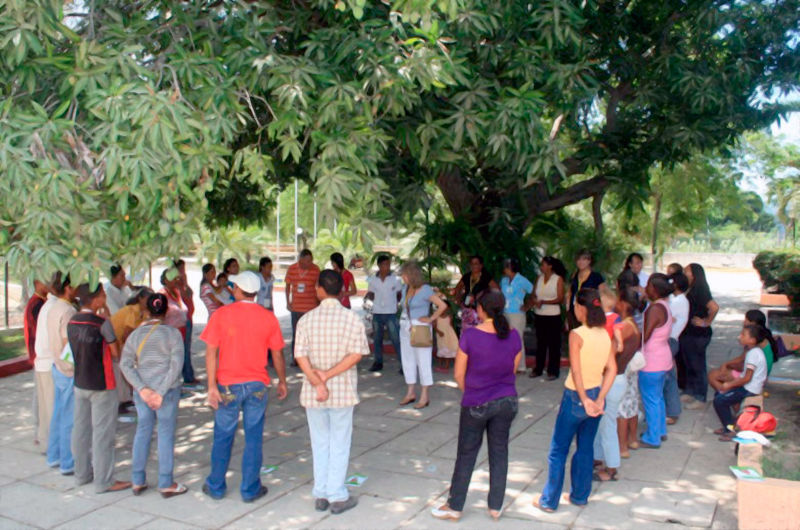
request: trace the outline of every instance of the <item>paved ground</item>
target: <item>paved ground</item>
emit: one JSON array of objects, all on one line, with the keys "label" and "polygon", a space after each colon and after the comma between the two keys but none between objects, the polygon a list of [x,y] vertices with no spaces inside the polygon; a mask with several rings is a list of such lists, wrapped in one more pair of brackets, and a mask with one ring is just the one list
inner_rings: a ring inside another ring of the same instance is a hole
[{"label": "paved ground", "polygon": [[[403,393],[403,383],[392,358],[382,375],[365,372],[370,360],[362,361],[360,387],[363,401],[356,411],[351,470],[368,476],[364,485],[351,491],[360,497],[359,507],[338,517],[313,511],[311,492],[312,473],[310,448],[304,412],[298,405],[299,376],[290,377],[290,397],[284,402],[269,402],[264,445],[265,463],[279,466],[274,472],[264,477],[270,493],[255,504],[242,504],[238,494],[241,437],[236,440],[227,498],[216,502],[201,494],[202,481],[208,472],[213,419],[201,392],[182,399],[176,450],[176,479],[190,486],[189,494],[165,501],[152,489],[137,498],[126,492],[95,495],[91,486],[75,487],[72,479],[47,468],[39,447],[33,445],[29,411],[33,380],[30,372],[0,381],[0,528],[140,528],[157,529],[208,528],[351,528],[366,529],[419,528],[453,528],[453,524],[436,521],[429,514],[430,507],[445,500],[455,458],[459,393],[449,374],[437,374],[430,407],[422,412],[397,407]],[[558,383],[519,377],[520,412],[512,427],[509,478],[504,514],[500,524],[504,528],[627,528],[642,525],[651,528],[706,527],[736,529],[735,483],[726,467],[734,462],[732,446],[718,442],[710,431],[717,426],[713,410],[685,411],[677,425],[671,427],[669,439],[659,451],[638,450],[622,465],[619,482],[596,484],[588,506],[581,508],[563,504],[555,514],[544,514],[531,507],[531,502],[541,490],[545,476],[547,450],[564,379]],[[712,290],[722,307],[710,353],[710,363],[716,364],[739,350],[735,341],[744,310],[756,305],[759,283],[754,273],[711,273]],[[485,447],[479,458],[460,528],[479,528],[491,522],[484,510],[489,483]],[[118,478],[129,479],[133,424],[120,423],[117,444]],[[157,476],[154,456],[148,471],[152,487]],[[201,366],[201,355],[196,355],[195,364]]]}]

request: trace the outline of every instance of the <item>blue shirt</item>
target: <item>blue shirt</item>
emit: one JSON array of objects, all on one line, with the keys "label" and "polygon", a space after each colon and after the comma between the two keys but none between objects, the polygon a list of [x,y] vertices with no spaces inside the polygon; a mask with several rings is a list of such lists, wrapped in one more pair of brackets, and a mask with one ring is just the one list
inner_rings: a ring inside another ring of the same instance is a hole
[{"label": "blue shirt", "polygon": [[[435,294],[431,286],[427,284],[423,284],[410,300],[408,300],[408,308],[411,320],[430,316],[430,303],[429,299]],[[408,287],[406,286],[403,291],[403,301],[402,303],[403,313],[406,313],[406,298]]]},{"label": "blue shirt", "polygon": [[502,279],[500,284],[501,290],[506,300],[505,312],[512,314],[522,313],[521,309],[524,303],[525,296],[533,292],[533,286],[530,281],[517,272],[512,280],[505,276]]}]

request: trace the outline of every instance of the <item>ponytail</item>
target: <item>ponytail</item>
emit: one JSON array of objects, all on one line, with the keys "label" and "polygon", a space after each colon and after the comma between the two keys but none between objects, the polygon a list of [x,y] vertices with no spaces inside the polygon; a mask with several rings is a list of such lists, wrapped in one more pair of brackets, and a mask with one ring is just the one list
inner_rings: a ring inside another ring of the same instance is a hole
[{"label": "ponytail", "polygon": [[589,327],[604,327],[606,323],[605,313],[603,309],[598,290],[590,288],[583,288],[578,293],[576,299],[576,303],[582,306],[586,309],[586,325]]},{"label": "ponytail", "polygon": [[[496,334],[499,339],[506,339],[510,333],[510,325],[504,313],[505,303],[505,298],[502,293],[494,291],[489,291],[479,298],[478,304],[486,313],[488,317],[492,319]],[[521,341],[524,338],[520,337]]]}]

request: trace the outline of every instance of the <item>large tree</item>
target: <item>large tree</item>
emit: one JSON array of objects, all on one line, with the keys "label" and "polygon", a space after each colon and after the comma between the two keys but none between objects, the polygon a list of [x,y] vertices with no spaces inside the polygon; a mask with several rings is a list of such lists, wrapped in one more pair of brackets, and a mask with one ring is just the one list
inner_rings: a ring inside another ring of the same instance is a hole
[{"label": "large tree", "polygon": [[537,215],[615,189],[639,199],[646,195],[648,169],[656,162],[669,166],[700,150],[727,145],[743,131],[765,126],[789,108],[768,101],[799,86],[800,56],[797,46],[800,14],[796,0],[754,1],[428,0],[142,1],[96,0],[63,4],[55,0],[0,0],[0,146],[0,215],[12,264],[87,272],[116,258],[139,260],[182,250],[208,208],[214,220],[259,222],[274,190],[297,177],[309,182],[327,213],[358,204],[366,216],[389,205],[399,213],[426,205],[421,184],[435,181],[454,217],[484,236],[519,236]]}]

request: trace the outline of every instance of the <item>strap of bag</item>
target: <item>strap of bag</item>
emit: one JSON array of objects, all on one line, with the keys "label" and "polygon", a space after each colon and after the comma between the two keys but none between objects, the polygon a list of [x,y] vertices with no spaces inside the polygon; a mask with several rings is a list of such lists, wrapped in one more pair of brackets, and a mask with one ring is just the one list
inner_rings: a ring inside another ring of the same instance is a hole
[{"label": "strap of bag", "polygon": [[137,349],[136,354],[137,362],[140,357],[143,348],[150,336],[153,332],[160,324],[160,322],[152,326],[151,330],[150,330],[142,341],[139,345]]}]

